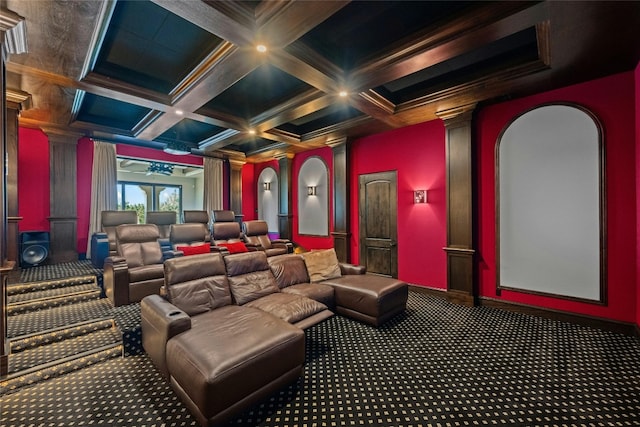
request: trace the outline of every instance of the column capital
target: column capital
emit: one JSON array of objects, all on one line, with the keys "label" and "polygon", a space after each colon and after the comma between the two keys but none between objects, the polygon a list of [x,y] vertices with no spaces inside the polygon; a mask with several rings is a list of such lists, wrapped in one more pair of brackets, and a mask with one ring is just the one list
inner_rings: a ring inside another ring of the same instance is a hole
[{"label": "column capital", "polygon": [[65,130],[55,128],[43,127],[42,130],[47,136],[50,142],[76,145],[80,138],[84,137],[84,134]]},{"label": "column capital", "polygon": [[230,165],[232,169],[240,169],[247,163],[246,160],[234,158],[229,158],[228,160]]},{"label": "column capital", "polygon": [[274,158],[279,161],[280,161],[283,159],[292,159],[295,157],[295,153],[282,153],[274,155]]},{"label": "column capital", "polygon": [[455,124],[459,122],[470,121],[472,115],[477,103],[472,103],[443,110],[440,110],[435,113],[437,117],[445,121],[445,125]]}]

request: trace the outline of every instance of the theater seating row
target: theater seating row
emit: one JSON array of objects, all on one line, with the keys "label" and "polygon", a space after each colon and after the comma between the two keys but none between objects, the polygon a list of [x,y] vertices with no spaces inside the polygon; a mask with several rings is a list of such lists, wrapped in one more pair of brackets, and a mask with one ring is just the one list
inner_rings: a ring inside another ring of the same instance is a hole
[{"label": "theater seating row", "polygon": [[171,212],[154,212],[158,216],[152,219],[150,211],[147,217],[161,223],[136,224],[132,223],[116,224],[116,222],[128,219],[133,222],[135,211],[104,211],[103,216],[103,228],[105,232],[94,238],[96,250],[91,254],[94,265],[104,268],[104,281],[105,293],[115,307],[140,301],[145,295],[158,294],[164,279],[162,264],[166,259],[180,256],[216,252],[228,253],[235,252],[261,251],[270,256],[291,253],[294,247],[289,241],[281,240],[270,241],[267,232],[267,224],[263,221],[247,221],[243,223],[246,235],[241,231],[232,211],[214,211],[214,221],[210,230],[208,226],[208,214],[204,211],[189,211],[190,217],[185,210],[185,219],[190,222],[179,224],[170,223],[166,219],[176,214]]}]

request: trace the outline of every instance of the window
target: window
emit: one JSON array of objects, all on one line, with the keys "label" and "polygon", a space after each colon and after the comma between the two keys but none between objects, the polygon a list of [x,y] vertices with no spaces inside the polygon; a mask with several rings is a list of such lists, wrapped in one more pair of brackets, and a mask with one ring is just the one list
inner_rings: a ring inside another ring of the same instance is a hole
[{"label": "window", "polygon": [[145,223],[146,211],[174,211],[179,215],[182,211],[182,185],[157,184],[138,182],[118,181],[118,210],[136,210],[139,223]]}]

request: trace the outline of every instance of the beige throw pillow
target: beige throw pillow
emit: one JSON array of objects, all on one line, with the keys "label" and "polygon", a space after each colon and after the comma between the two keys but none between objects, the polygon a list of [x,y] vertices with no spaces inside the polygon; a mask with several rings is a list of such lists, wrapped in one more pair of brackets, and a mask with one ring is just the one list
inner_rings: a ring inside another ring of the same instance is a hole
[{"label": "beige throw pillow", "polygon": [[333,249],[319,250],[313,250],[310,252],[303,253],[304,260],[308,271],[309,277],[311,282],[318,282],[329,279],[341,277],[341,271],[335,250]]}]

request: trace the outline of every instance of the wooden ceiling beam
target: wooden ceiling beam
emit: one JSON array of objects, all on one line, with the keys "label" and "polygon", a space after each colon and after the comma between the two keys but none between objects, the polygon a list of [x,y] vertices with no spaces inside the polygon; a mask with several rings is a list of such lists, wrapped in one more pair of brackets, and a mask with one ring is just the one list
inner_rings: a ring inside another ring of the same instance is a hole
[{"label": "wooden ceiling beam", "polygon": [[[455,57],[530,27],[535,27],[538,23],[548,19],[548,12],[545,4],[543,3],[490,23],[479,25],[477,16],[468,16],[464,21],[467,25],[452,26],[458,30],[455,35],[447,33],[425,38],[424,40],[412,40],[409,44],[400,47],[393,51],[386,52],[376,61],[366,64],[354,72],[350,77],[350,84],[353,91],[364,91],[407,76],[411,74]],[[489,20],[492,16],[487,16],[483,18]]]},{"label": "wooden ceiling beam", "polygon": [[240,2],[232,2],[222,1],[206,2],[190,0],[151,0],[157,5],[213,34],[238,46],[246,47],[253,43],[253,34],[254,20],[248,8]]},{"label": "wooden ceiling beam", "polygon": [[[189,91],[183,94],[173,106],[177,110],[190,113],[195,111],[248,74],[260,65],[261,59],[255,54],[236,50],[217,63],[215,67],[211,67],[204,72],[198,82],[192,85]],[[166,131],[183,119],[183,116],[176,114],[164,114],[140,133],[138,137],[142,139],[152,140]]]},{"label": "wooden ceiling beam", "polygon": [[295,41],[347,5],[350,1],[305,1],[297,0],[285,2],[262,2],[269,4],[267,8],[259,9],[260,14],[256,17],[258,26],[256,36],[257,40],[267,44],[269,48],[282,48]]}]

